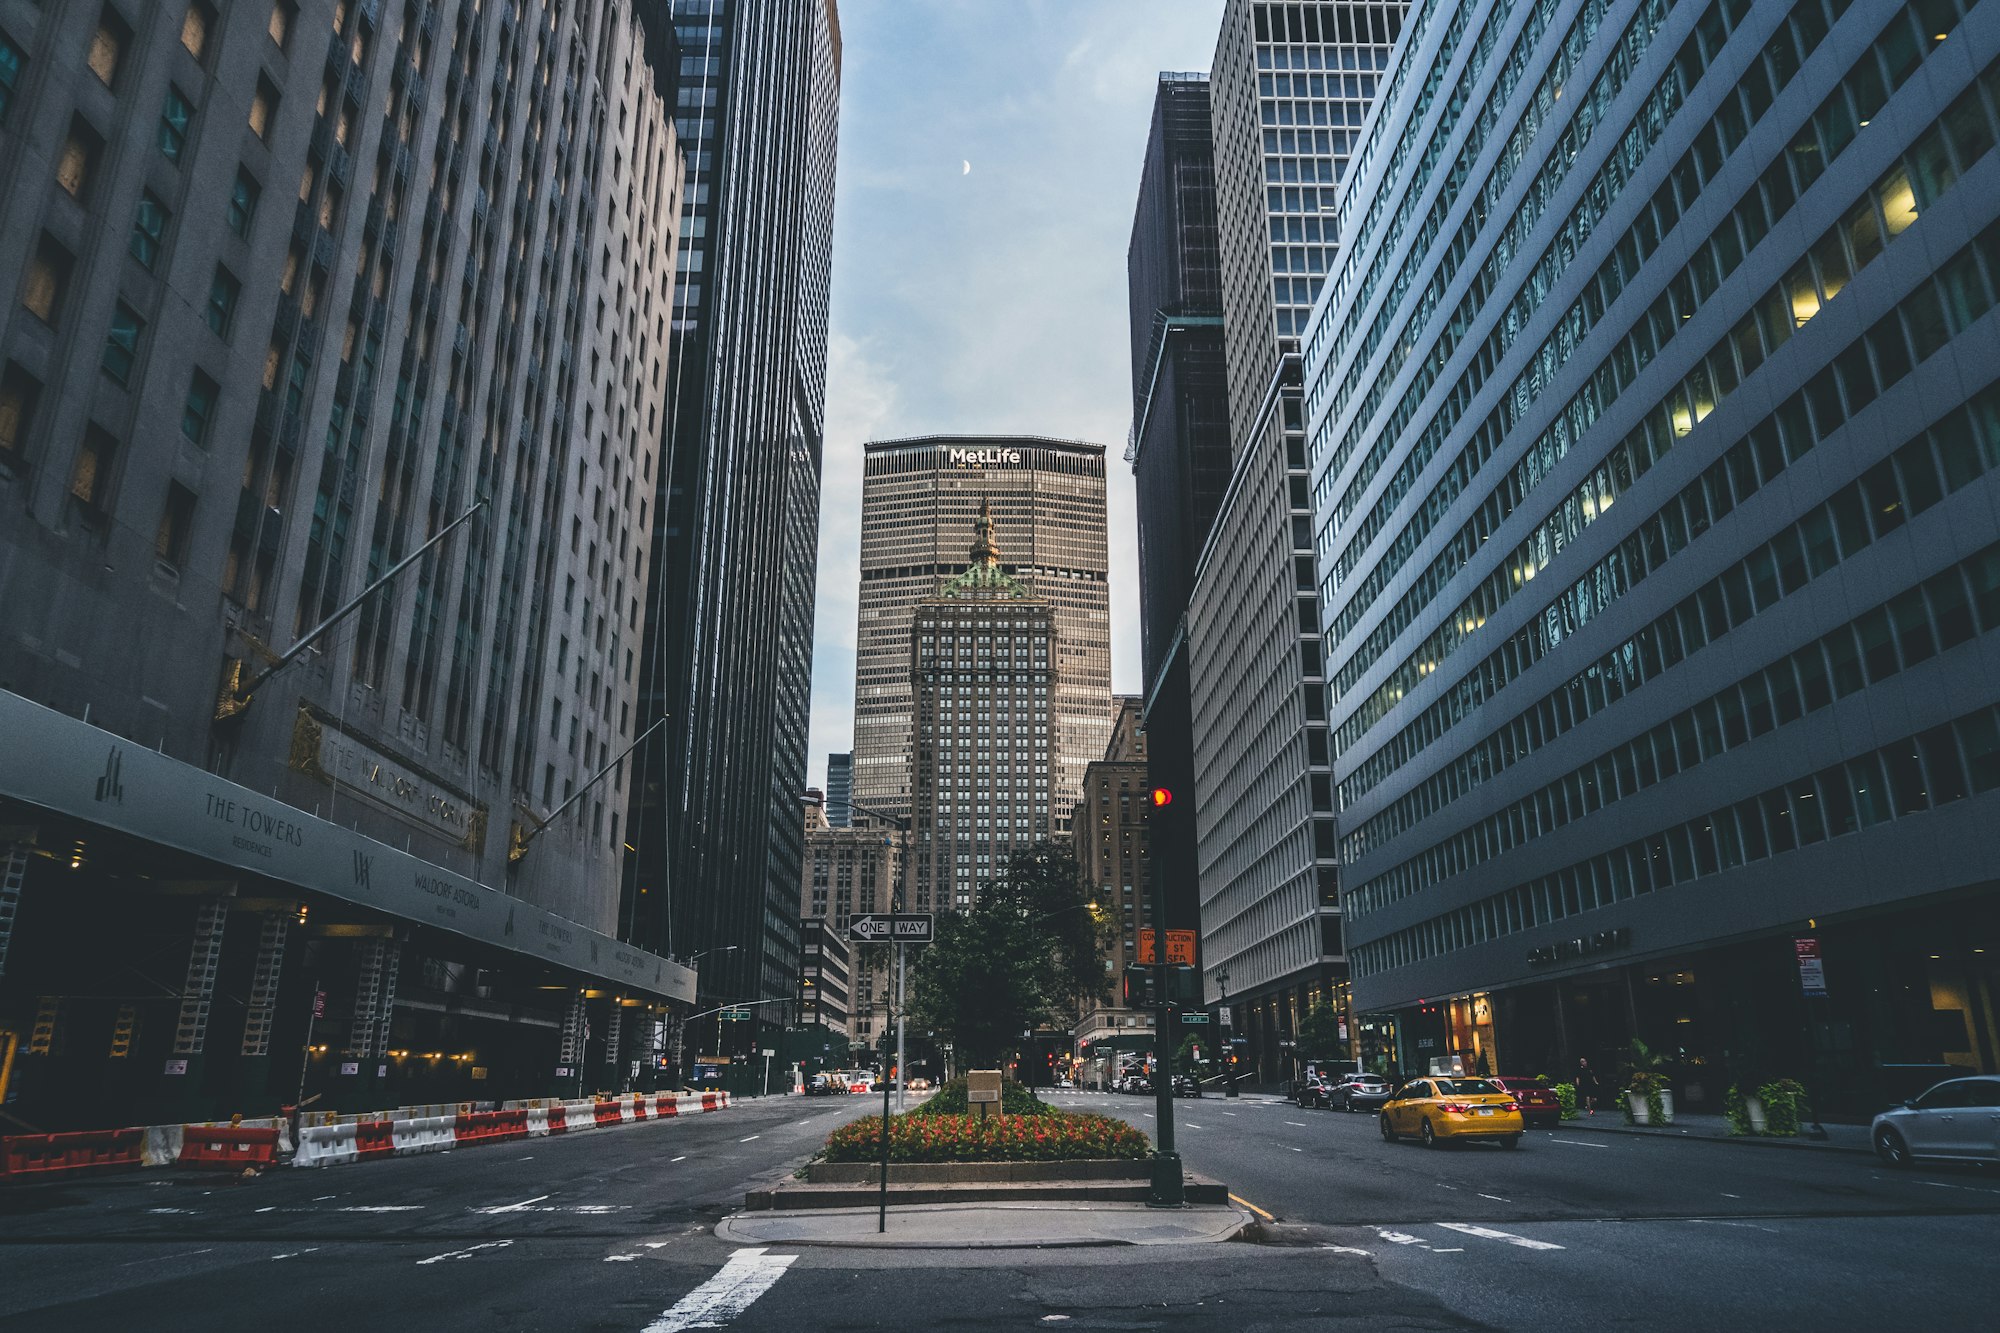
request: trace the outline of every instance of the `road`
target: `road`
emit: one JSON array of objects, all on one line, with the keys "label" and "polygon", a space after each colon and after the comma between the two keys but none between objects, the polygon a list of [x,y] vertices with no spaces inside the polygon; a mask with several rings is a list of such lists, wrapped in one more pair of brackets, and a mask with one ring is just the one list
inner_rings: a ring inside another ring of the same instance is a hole
[{"label": "road", "polygon": [[[748,1100],[712,1115],[366,1165],[270,1172],[249,1181],[165,1172],[0,1191],[0,1328],[80,1330],[350,1329],[643,1331],[904,1328],[1025,1329],[1599,1328],[1621,1324],[1697,1329],[1811,1322],[1817,1329],[1992,1326],[2000,1178],[1975,1172],[1888,1173],[1865,1157],[1539,1132],[1520,1150],[1432,1151],[1380,1144],[1369,1121],[1258,1098],[1180,1103],[1183,1150],[1192,1168],[1227,1180],[1237,1194],[1273,1216],[1246,1244],[1035,1251],[873,1250],[727,1246],[712,1231],[749,1186],[789,1173],[836,1124],[873,1108],[873,1098]],[[1149,1100],[1073,1094],[1059,1104],[1121,1114],[1148,1129]]]},{"label": "road", "polygon": [[[1235,1195],[1274,1216],[1266,1229],[1272,1242],[1362,1252],[1384,1278],[1437,1299],[1456,1316],[1501,1328],[1580,1329],[1622,1324],[1723,1329],[1811,1325],[1819,1329],[2000,1326],[2000,1171],[1947,1167],[1894,1172],[1867,1155],[1596,1133],[1573,1128],[1531,1132],[1518,1151],[1482,1144],[1427,1151],[1411,1142],[1383,1143],[1372,1115],[1306,1110],[1276,1098],[1207,1098],[1176,1102],[1177,1145],[1190,1169],[1227,1181]],[[1152,1133],[1152,1099],[1080,1093],[1055,1095],[1058,1105],[1119,1115]]]}]

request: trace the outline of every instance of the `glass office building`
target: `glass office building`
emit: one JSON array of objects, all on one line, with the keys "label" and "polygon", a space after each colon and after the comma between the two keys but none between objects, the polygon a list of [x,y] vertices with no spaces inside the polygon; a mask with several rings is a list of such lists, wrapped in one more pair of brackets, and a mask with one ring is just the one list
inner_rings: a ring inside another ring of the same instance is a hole
[{"label": "glass office building", "polygon": [[[1403,1068],[1450,1053],[1513,1072],[1569,1067],[1639,1036],[1669,1056],[1683,1104],[1714,1111],[1730,1079],[1786,1071],[1812,1081],[1825,1108],[1863,1110],[1940,1067],[1995,1068],[1994,992],[2000,947],[1989,830],[2000,801],[2000,505],[2000,345],[1990,308],[2000,294],[2000,3],[1698,0],[1532,5],[1415,5],[1339,215],[1344,249],[1305,335],[1313,525],[1341,819],[1343,899],[1356,1006],[1386,1015]],[[1803,985],[1799,958],[1823,959],[1825,987]]]}]

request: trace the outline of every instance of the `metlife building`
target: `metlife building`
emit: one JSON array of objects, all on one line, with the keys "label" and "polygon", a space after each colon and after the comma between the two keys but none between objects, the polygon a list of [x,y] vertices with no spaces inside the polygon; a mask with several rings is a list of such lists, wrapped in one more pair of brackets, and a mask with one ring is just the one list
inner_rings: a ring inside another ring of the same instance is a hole
[{"label": "metlife building", "polygon": [[1683,1107],[1715,1112],[1732,1081],[1804,1077],[1823,1111],[1864,1113],[1947,1067],[1994,1070],[2000,934],[1991,833],[2000,810],[2000,336],[2000,63],[2000,3],[1962,1],[1417,3],[1341,200],[1343,251],[1305,333],[1309,455],[1353,991],[1405,1070],[1443,1056],[1515,1074],[1602,1063],[1636,1036],[1666,1056]]},{"label": "metlife building", "polygon": [[966,552],[984,501],[1004,542],[1004,571],[1019,578],[1052,607],[1056,640],[1054,806],[1063,825],[1080,792],[1084,769],[1103,754],[1112,729],[1104,456],[1102,445],[1025,436],[928,436],[867,443],[864,467],[852,798],[860,806],[903,816],[911,811],[913,708],[910,649],[915,608],[966,567]]}]

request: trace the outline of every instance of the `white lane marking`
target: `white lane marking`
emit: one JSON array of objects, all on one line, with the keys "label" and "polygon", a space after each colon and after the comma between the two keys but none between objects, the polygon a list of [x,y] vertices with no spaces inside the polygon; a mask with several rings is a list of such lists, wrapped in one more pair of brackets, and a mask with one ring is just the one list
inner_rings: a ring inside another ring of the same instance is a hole
[{"label": "white lane marking", "polygon": [[643,1242],[645,1248],[652,1249],[657,1249],[666,1247],[672,1242]]},{"label": "white lane marking", "polygon": [[677,1163],[686,1160],[686,1155],[678,1156],[672,1159],[670,1163]]},{"label": "white lane marking", "polygon": [[1337,1253],[1350,1254],[1365,1257],[1372,1257],[1372,1252],[1360,1248],[1338,1245],[1321,1245],[1322,1249]]},{"label": "white lane marking", "polygon": [[328,1195],[326,1196],[316,1196],[310,1201],[315,1202],[326,1201],[337,1197],[337,1195]]},{"label": "white lane marking", "polygon": [[271,1256],[273,1261],[283,1260],[309,1253],[316,1252],[318,1247],[309,1247],[300,1251],[290,1252],[278,1254]]},{"label": "white lane marking", "polygon": [[1290,1147],[1291,1151],[1302,1153],[1304,1149],[1297,1147]]},{"label": "white lane marking", "polygon": [[738,1140],[746,1143],[752,1141],[761,1137],[761,1134],[754,1134]]},{"label": "white lane marking", "polygon": [[1504,1202],[1511,1202],[1511,1200],[1498,1196],[1488,1194],[1480,1193],[1479,1197],[1495,1201]]},{"label": "white lane marking", "polygon": [[137,1266],[143,1264],[168,1260],[181,1259],[193,1257],[214,1251],[212,1246],[204,1249],[171,1255],[157,1256],[146,1259],[131,1261],[119,1266]]},{"label": "white lane marking", "polygon": [[1147,1118],[1155,1118],[1154,1113],[1146,1112],[1142,1114]]},{"label": "white lane marking", "polygon": [[148,1214],[160,1215],[183,1214],[193,1215],[197,1210],[174,1207],[155,1207],[147,1210]]},{"label": "white lane marking", "polygon": [[[2000,1192],[1992,1189],[1951,1184],[1945,1182],[1921,1180],[1914,1183],[1928,1186],[1976,1192],[1994,1193]],[[164,1211],[155,1209],[151,1211]]]},{"label": "white lane marking", "polygon": [[1725,1197],[1735,1199],[1741,1199],[1740,1195],[1730,1193],[1726,1192],[1722,1192],[1722,1197]]},{"label": "white lane marking", "polygon": [[530,1161],[534,1160],[533,1154],[516,1159],[522,1161]]},{"label": "white lane marking", "polygon": [[635,1261],[642,1256],[635,1253],[631,1254],[621,1254],[606,1256],[604,1262],[630,1262]]},{"label": "white lane marking", "polygon": [[685,1296],[644,1329],[641,1333],[682,1333],[689,1329],[723,1327],[771,1288],[799,1256],[795,1255],[769,1255],[763,1246],[737,1250],[719,1272]]},{"label": "white lane marking", "polygon": [[1464,1223],[1443,1222],[1438,1225],[1461,1233],[1487,1239],[1498,1240],[1524,1248],[1535,1250],[1561,1250],[1567,1247],[1550,1242],[1536,1240],[1498,1230]]},{"label": "white lane marking", "polygon": [[1582,1146],[1594,1148],[1605,1148],[1610,1145],[1552,1138],[1549,1141],[1557,1143],[1561,1143],[1573,1146]]},{"label": "white lane marking", "polygon": [[1195,1129],[1202,1129],[1203,1127],[1188,1121],[1185,1126],[1186,1128]]},{"label": "white lane marking", "polygon": [[255,1210],[256,1213],[267,1213],[275,1210],[275,1206],[266,1206],[264,1207],[260,1207]]},{"label": "white lane marking", "polygon": [[1433,1248],[1431,1252],[1440,1254],[1453,1253],[1461,1253],[1465,1252],[1464,1247],[1451,1247],[1447,1248]]},{"label": "white lane marking", "polygon": [[1456,1191],[1458,1187],[1449,1185],[1442,1182],[1436,1182],[1440,1188]]},{"label": "white lane marking", "polygon": [[1751,1223],[1709,1218],[1693,1218],[1688,1220],[1693,1223],[1718,1225],[1758,1230],[1773,1234],[1781,1234],[1775,1229],[1756,1225]]},{"label": "white lane marking", "polygon": [[427,1266],[447,1260],[460,1260],[480,1251],[509,1247],[513,1244],[512,1240],[505,1239],[496,1241],[486,1242],[473,1245],[466,1249],[443,1253],[417,1261],[418,1266]]},{"label": "white lane marking", "polygon": [[1238,1114],[1234,1112],[1223,1111],[1221,1114],[1234,1117]]},{"label": "white lane marking", "polygon": [[1416,1236],[1384,1228],[1377,1228],[1378,1235],[1383,1239],[1399,1245],[1427,1245],[1422,1239]]},{"label": "white lane marking", "polygon": [[1309,1127],[1303,1122],[1293,1122],[1288,1120],[1283,1123],[1289,1125],[1299,1127]]},{"label": "white lane marking", "polygon": [[380,1206],[346,1206],[339,1210],[344,1213],[393,1213],[407,1211],[417,1211],[422,1209],[422,1205],[382,1205]]},{"label": "white lane marking", "polygon": [[515,1204],[495,1206],[476,1209],[474,1211],[481,1214],[494,1215],[505,1213],[526,1211],[531,1206],[553,1196],[545,1194]]}]

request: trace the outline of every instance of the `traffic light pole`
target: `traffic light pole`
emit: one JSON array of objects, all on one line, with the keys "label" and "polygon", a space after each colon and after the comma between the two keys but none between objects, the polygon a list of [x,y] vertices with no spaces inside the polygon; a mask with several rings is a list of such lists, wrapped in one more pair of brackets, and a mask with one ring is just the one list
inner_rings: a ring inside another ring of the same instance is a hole
[{"label": "traffic light pole", "polygon": [[[1152,906],[1155,945],[1156,1053],[1154,1084],[1158,1133],[1148,1204],[1157,1207],[1184,1207],[1185,1191],[1181,1160],[1176,1148],[1173,1113],[1173,1007],[1167,945],[1164,877],[1154,872],[1152,878]],[[1164,789],[1155,789],[1152,794],[1154,819],[1162,818],[1173,797]]]}]

